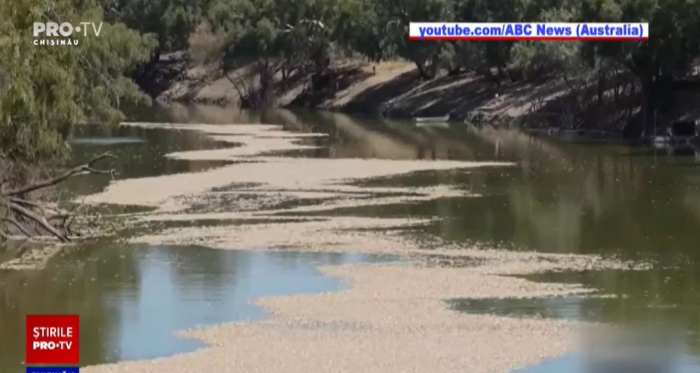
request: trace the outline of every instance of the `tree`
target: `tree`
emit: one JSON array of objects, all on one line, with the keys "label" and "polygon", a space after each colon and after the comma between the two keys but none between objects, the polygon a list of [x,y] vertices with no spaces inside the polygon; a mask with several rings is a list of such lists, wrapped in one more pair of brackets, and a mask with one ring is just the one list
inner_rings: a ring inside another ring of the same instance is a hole
[{"label": "tree", "polygon": [[[7,181],[16,179],[10,173],[18,163],[37,165],[51,163],[63,159],[68,152],[67,141],[75,125],[88,122],[114,123],[124,118],[118,108],[126,101],[136,102],[149,100],[126,75],[136,64],[147,59],[154,42],[119,24],[103,24],[99,37],[74,34],[79,44],[71,46],[38,46],[33,44],[32,30],[33,22],[39,19],[68,22],[101,22],[101,9],[93,2],[82,0],[39,0],[30,2],[0,2],[0,222],[0,236],[4,236],[8,225],[23,233],[43,230],[65,241],[71,233],[69,214],[64,211],[55,210],[47,216],[42,205],[25,198],[34,189],[10,185]],[[90,166],[75,172],[94,171]]]},{"label": "tree", "polygon": [[333,25],[333,38],[341,46],[365,56],[372,61],[378,61],[386,56],[382,48],[383,26],[380,22],[379,16],[376,9],[379,3],[371,0],[344,0],[339,2],[338,7],[338,14]]},{"label": "tree", "polygon": [[[461,0],[455,2],[455,12],[461,22],[525,22],[534,20],[545,4],[538,4],[533,1],[523,0]],[[497,83],[505,73],[511,58],[511,50],[514,44],[513,42],[486,42],[484,43],[458,43],[456,56],[457,60],[456,65],[461,65],[478,72]],[[496,68],[498,75],[494,76],[491,68]]]},{"label": "tree", "polygon": [[[526,76],[540,76],[548,74],[566,77],[573,74],[580,74],[584,65],[581,59],[580,42],[519,42],[514,44],[510,51],[510,60],[508,64],[509,69],[518,71]],[[566,5],[558,4],[558,6],[549,9],[543,8],[541,13],[535,16],[537,22],[573,22],[576,17],[575,11]]]},{"label": "tree", "polygon": [[643,122],[642,135],[653,135],[656,127],[656,112],[672,102],[674,81],[686,75],[693,59],[700,55],[700,25],[697,21],[700,16],[700,1],[696,0],[588,0],[581,3],[581,16],[588,21],[631,22],[649,22],[649,41],[636,43],[590,43],[586,45],[589,61],[597,57],[611,61],[624,67],[638,78],[642,88],[643,98]]},{"label": "tree", "polygon": [[123,23],[128,27],[143,34],[155,34],[158,44],[153,50],[152,60],[157,61],[161,53],[180,50],[188,47],[188,38],[200,21],[202,11],[207,5],[207,0],[100,0],[105,12],[105,18],[108,22]]},{"label": "tree", "polygon": [[382,40],[381,45],[387,55],[397,55],[413,62],[416,66],[422,78],[427,79],[433,78],[440,67],[448,63],[453,48],[447,43],[408,40],[408,30],[410,22],[436,22],[453,19],[453,3],[449,0],[391,0],[380,2],[377,7],[377,11],[380,25],[383,25]]},{"label": "tree", "polygon": [[340,40],[347,40],[350,45],[349,29],[354,22],[349,21],[357,8],[349,5],[353,0],[336,0],[302,1],[280,0],[276,1],[260,0],[222,0],[211,4],[207,13],[209,22],[218,30],[223,30],[227,35],[223,66],[225,70],[238,69],[234,78],[229,77],[239,93],[244,104],[254,106],[269,105],[275,76],[281,71],[283,83],[294,71],[302,73],[313,69],[315,76],[323,76],[328,68],[332,52]]},{"label": "tree", "polygon": [[9,232],[14,231],[29,238],[37,234],[47,234],[63,242],[69,242],[73,237],[81,235],[72,228],[75,221],[83,217],[76,208],[85,206],[77,205],[70,211],[64,210],[60,208],[33,201],[28,197],[31,193],[52,187],[70,178],[86,175],[97,174],[115,175],[115,170],[105,170],[94,168],[95,164],[104,158],[112,158],[111,154],[106,153],[92,159],[87,163],[68,170],[57,176],[12,189],[7,189],[4,182],[0,184],[0,239],[5,239],[10,236]]},{"label": "tree", "polygon": [[115,122],[122,118],[119,107],[124,101],[139,101],[147,99],[130,79],[125,76],[137,63],[146,59],[153,44],[151,40],[142,36],[120,24],[104,24],[99,37],[76,35],[80,43],[76,46],[68,47],[34,46],[31,32],[33,22],[38,19],[71,21],[75,23],[89,21],[100,23],[101,19],[101,9],[91,1],[67,0],[38,0],[30,2],[0,2],[0,151],[11,160],[26,161],[36,161],[65,154],[67,147],[66,142],[75,124],[93,121]]},{"label": "tree", "polygon": [[[224,63],[233,66],[247,64],[253,73],[253,85],[256,78],[259,82],[258,88],[239,90],[239,94],[243,103],[249,106],[267,106],[270,102],[271,87],[276,69],[276,60],[280,57],[281,46],[278,37],[278,31],[269,19],[263,17],[254,27],[247,31],[235,42],[230,44],[224,55]],[[245,89],[245,77],[241,76],[238,81],[232,81],[238,90],[241,84]]]}]

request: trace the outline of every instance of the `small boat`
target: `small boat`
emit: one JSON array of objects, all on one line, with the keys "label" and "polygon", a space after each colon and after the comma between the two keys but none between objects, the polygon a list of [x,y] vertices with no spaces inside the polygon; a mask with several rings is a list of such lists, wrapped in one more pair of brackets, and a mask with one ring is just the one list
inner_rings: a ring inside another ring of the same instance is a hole
[{"label": "small boat", "polygon": [[688,145],[697,141],[698,137],[697,124],[693,121],[677,121],[672,123],[671,123],[664,133],[647,137],[646,140],[651,142],[656,147],[675,145]]},{"label": "small boat", "polygon": [[671,136],[652,136],[654,137],[650,137],[651,142],[655,144],[660,144],[671,143],[673,139]]},{"label": "small boat", "polygon": [[449,119],[450,115],[449,114],[444,116],[438,117],[418,117],[414,118],[415,122],[421,123],[430,122],[447,122]]}]

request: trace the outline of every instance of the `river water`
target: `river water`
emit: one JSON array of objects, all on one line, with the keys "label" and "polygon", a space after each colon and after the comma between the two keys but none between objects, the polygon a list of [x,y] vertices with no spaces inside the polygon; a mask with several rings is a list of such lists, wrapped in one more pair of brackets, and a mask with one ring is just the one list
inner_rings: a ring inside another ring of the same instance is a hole
[{"label": "river water", "polygon": [[[458,185],[482,197],[450,197],[392,205],[351,207],[332,211],[347,216],[441,218],[433,224],[412,233],[451,242],[538,252],[600,254],[655,263],[653,269],[541,274],[530,278],[540,281],[584,283],[616,298],[582,298],[499,300],[446,300],[446,306],[465,312],[502,314],[518,317],[546,317],[622,323],[630,321],[666,321],[689,332],[683,346],[689,355],[700,354],[700,232],[700,155],[689,149],[668,150],[606,143],[576,142],[536,138],[515,132],[476,130],[461,124],[421,126],[409,122],[377,120],[330,113],[276,110],[260,112],[197,106],[174,106],[132,111],[130,121],[193,123],[281,123],[288,132],[323,132],[329,136],[303,140],[319,148],[288,153],[294,157],[463,160],[516,162],[516,167],[479,169],[468,172],[422,172],[367,181],[375,186],[414,187],[442,184]],[[391,258],[343,254],[311,254],[212,250],[203,248],[133,245],[104,241],[73,247],[52,258],[45,270],[0,271],[0,372],[20,372],[23,358],[23,316],[35,313],[79,313],[82,318],[81,361],[83,365],[121,360],[148,359],[200,348],[199,342],[173,337],[173,332],[197,325],[264,317],[264,311],[250,302],[261,296],[333,291],[342,288],[340,281],[322,276],[315,267],[319,264],[368,263],[395,259]],[[124,127],[85,126],[76,136],[72,163],[78,163],[107,150],[118,156],[115,166],[122,178],[127,178],[199,171],[226,164],[218,161],[183,161],[163,157],[168,152],[225,146],[194,132]],[[98,177],[67,182],[62,191],[75,197],[101,191],[110,180]],[[551,366],[572,365],[575,359],[546,363],[540,371],[553,371]]]}]

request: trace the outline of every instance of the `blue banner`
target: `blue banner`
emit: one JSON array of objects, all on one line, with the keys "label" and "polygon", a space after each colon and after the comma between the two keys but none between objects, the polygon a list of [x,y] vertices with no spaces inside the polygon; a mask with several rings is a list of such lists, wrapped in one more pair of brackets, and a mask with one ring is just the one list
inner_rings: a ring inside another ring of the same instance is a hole
[{"label": "blue banner", "polygon": [[79,367],[26,367],[26,373],[79,373]]}]

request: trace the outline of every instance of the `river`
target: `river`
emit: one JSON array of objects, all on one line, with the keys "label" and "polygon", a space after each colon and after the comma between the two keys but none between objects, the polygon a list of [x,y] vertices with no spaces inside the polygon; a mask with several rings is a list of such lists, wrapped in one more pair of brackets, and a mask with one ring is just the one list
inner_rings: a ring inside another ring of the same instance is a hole
[{"label": "river", "polygon": [[[512,167],[475,168],[467,171],[428,170],[364,179],[360,185],[395,190],[449,186],[468,192],[392,203],[339,205],[331,210],[295,212],[294,217],[329,216],[398,219],[434,219],[430,223],[400,229],[414,238],[438,239],[446,245],[498,248],[503,251],[601,255],[627,261],[650,263],[652,268],[640,270],[615,269],[544,272],[522,276],[538,282],[581,284],[612,296],[597,298],[571,297],[520,299],[444,299],[445,307],[472,314],[495,314],[516,317],[538,317],[619,323],[636,322],[661,322],[684,329],[683,352],[690,356],[700,354],[700,244],[700,154],[688,149],[669,150],[607,143],[565,141],[532,137],[518,132],[474,129],[461,124],[416,126],[413,122],[391,121],[320,112],[257,111],[178,105],[130,112],[128,120],[153,123],[249,123],[280,124],[291,133],[321,133],[327,135],[300,139],[301,147],[283,152],[286,157],[318,159],[364,159],[495,162],[514,163]],[[317,253],[215,250],[204,247],[129,243],[102,240],[68,248],[50,260],[44,270],[1,271],[0,334],[0,372],[20,372],[23,358],[23,316],[36,313],[79,313],[81,317],[81,361],[83,365],[161,357],[205,347],[201,342],[174,337],[174,332],[198,325],[265,318],[265,311],[251,302],[260,297],[336,291],[346,286],[341,279],[325,277],[316,266],[401,261],[389,254]],[[106,150],[115,154],[120,179],[203,172],[236,162],[216,159],[189,160],[166,157],[169,153],[206,149],[225,149],[231,145],[196,132],[134,126],[107,127],[94,125],[81,128],[74,143],[72,163],[80,163]],[[103,191],[110,179],[98,177],[70,181],[62,186],[64,194],[78,198]]]}]

